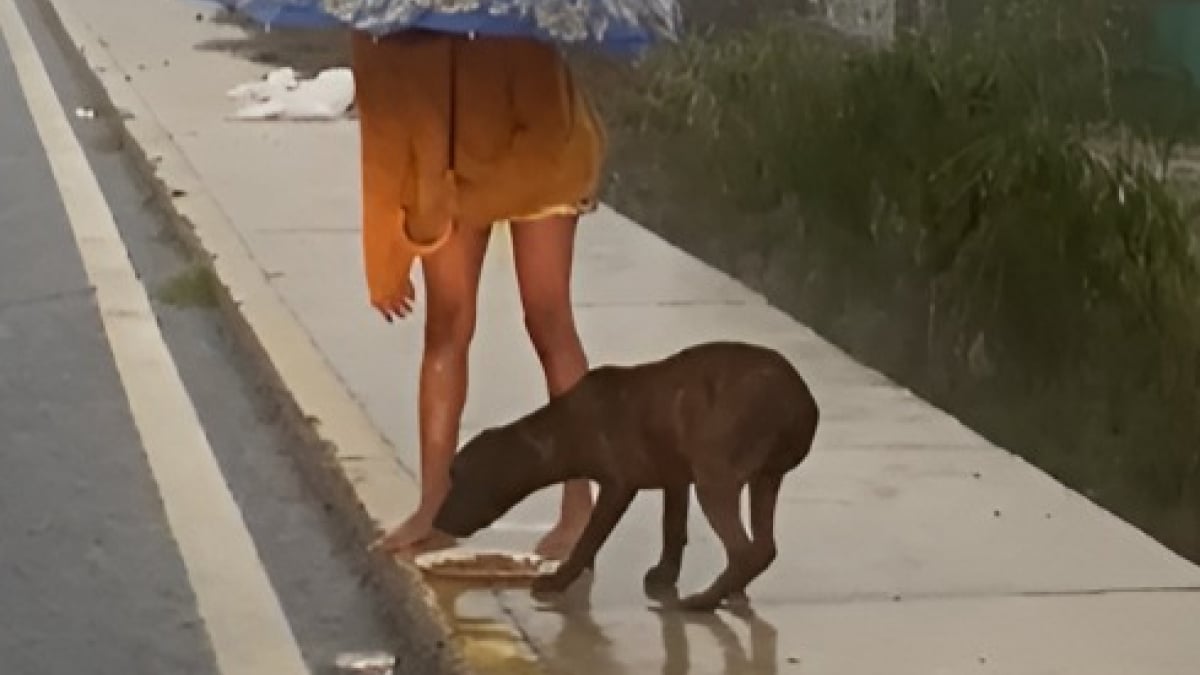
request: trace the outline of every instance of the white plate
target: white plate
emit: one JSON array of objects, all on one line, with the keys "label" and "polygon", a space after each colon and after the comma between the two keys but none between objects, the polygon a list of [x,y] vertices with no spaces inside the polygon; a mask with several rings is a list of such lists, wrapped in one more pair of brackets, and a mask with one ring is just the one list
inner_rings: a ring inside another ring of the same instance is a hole
[{"label": "white plate", "polygon": [[[555,560],[546,560],[533,553],[494,549],[451,548],[421,554],[414,559],[414,563],[425,572],[434,576],[454,578],[517,580],[530,579],[555,572],[560,562]],[[480,566],[456,566],[452,568],[441,568],[446,563],[470,562],[481,556],[502,556],[523,565],[521,570],[500,570],[490,569]]]}]

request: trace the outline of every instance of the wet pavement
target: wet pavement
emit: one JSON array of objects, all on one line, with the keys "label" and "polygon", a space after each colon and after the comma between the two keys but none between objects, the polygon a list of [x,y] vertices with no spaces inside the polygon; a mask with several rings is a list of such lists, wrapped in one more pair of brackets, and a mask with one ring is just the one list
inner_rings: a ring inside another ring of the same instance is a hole
[{"label": "wet pavement", "polygon": [[[822,675],[968,673],[1191,674],[1200,652],[1190,627],[1200,613],[1200,570],[1118,519],[841,352],[746,288],[605,208],[581,225],[575,284],[576,309],[585,345],[595,363],[636,363],[709,339],[741,339],[778,348],[809,378],[823,413],[814,453],[786,482],[777,517],[781,551],[775,564],[749,589],[753,611],[696,617],[661,610],[641,594],[641,577],[658,553],[658,495],[641,495],[599,554],[596,572],[551,605],[533,601],[526,590],[439,585],[432,588],[468,662],[480,672],[631,673],[801,673]],[[198,47],[239,37],[237,28],[191,20],[190,11],[148,0],[130,0],[105,12],[79,0],[57,0],[84,17],[92,41],[103,40],[107,57],[133,75],[121,96],[135,92],[191,168],[165,175],[167,181],[183,176],[221,207],[221,227],[231,224],[244,250],[331,372],[296,378],[305,400],[353,401],[345,416],[364,416],[389,443],[395,459],[367,470],[353,460],[367,437],[335,415],[321,421],[327,440],[341,445],[338,468],[351,476],[367,515],[380,523],[394,522],[412,502],[417,459],[415,399],[422,313],[395,327],[380,322],[364,301],[358,236],[357,133],[353,123],[245,125],[226,121],[225,90],[266,70],[237,56]],[[498,227],[485,266],[470,397],[462,426],[463,438],[539,406],[544,396],[541,374],[523,331],[506,231]],[[532,498],[471,544],[529,548],[555,515],[555,495],[550,490]],[[688,591],[707,582],[724,561],[711,533],[695,508],[681,589]],[[129,28],[132,16],[154,16],[155,34],[137,34]],[[146,131],[145,142],[160,148],[160,140]],[[266,340],[268,352],[290,345]],[[170,67],[136,67],[169,61]]]}]

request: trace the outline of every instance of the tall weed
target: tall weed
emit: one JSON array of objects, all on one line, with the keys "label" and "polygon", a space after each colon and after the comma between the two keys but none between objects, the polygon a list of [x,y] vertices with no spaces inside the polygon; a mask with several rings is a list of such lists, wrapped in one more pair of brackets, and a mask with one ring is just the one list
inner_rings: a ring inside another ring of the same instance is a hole
[{"label": "tall weed", "polygon": [[[1020,0],[983,11],[944,34],[903,39],[891,49],[876,51],[803,18],[775,21],[729,38],[701,38],[653,62],[639,101],[640,134],[659,138],[657,147],[671,156],[678,183],[740,215],[726,238],[769,259],[787,247],[794,284],[811,284],[820,275],[819,291],[800,296],[826,307],[807,316],[828,334],[858,343],[861,354],[947,407],[1182,549],[1200,558],[1199,489],[1200,281],[1192,220],[1164,180],[1161,161],[1146,161],[1141,148],[1169,149],[1186,135],[1178,117],[1166,123],[1129,104],[1128,82],[1136,82],[1136,32],[1121,22],[1137,4],[1086,0]],[[853,313],[872,315],[874,335],[848,335],[841,326]],[[1120,132],[1139,142],[1100,151],[1096,140]],[[1190,513],[1184,533],[1164,524],[1165,514]]]}]

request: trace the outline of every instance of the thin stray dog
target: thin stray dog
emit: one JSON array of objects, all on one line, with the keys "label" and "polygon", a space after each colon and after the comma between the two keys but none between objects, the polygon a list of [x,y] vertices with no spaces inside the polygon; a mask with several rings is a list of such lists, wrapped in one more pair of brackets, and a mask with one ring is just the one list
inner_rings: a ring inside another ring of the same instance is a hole
[{"label": "thin stray dog", "polygon": [[[592,369],[573,389],[509,425],[483,431],[464,446],[452,463],[452,489],[435,519],[435,527],[451,536],[466,537],[492,524],[532,492],[569,479],[589,478],[600,486],[596,508],[571,554],[554,573],[536,578],[532,589],[535,594],[560,593],[593,564],[597,553],[640,489],[664,490],[663,543],[660,561],[644,577],[646,593],[657,598],[677,585],[687,536],[689,488],[694,482],[699,504],[727,553],[727,567],[706,590],[679,601],[683,610],[711,611],[728,599],[743,600],[746,586],[766,570],[776,557],[774,517],[782,479],[808,456],[819,420],[819,409],[804,379],[782,355],[768,348],[733,342],[713,342],[690,347],[660,361],[633,366],[605,366]],[[740,494],[749,485],[751,538],[744,529],[740,513]]]}]

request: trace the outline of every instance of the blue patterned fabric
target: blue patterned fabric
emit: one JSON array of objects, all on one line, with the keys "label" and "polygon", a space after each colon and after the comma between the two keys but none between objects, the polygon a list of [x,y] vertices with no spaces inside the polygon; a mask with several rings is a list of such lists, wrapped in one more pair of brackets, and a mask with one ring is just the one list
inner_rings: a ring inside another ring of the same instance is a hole
[{"label": "blue patterned fabric", "polygon": [[405,30],[420,29],[460,34],[529,37],[566,44],[581,44],[621,53],[639,52],[660,39],[676,39],[681,13],[676,0],[213,0],[270,29],[281,28],[309,29],[348,26],[380,36]]}]

